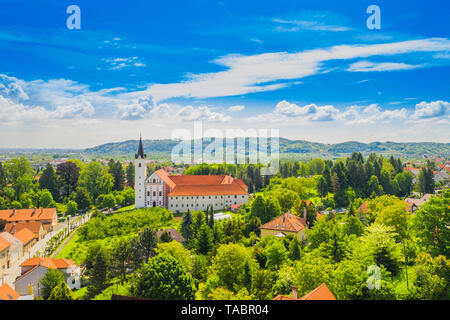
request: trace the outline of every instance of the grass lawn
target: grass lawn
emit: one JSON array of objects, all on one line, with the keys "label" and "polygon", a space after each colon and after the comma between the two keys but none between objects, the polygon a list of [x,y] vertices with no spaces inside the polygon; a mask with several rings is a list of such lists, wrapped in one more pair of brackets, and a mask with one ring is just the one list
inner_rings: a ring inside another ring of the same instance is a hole
[{"label": "grass lawn", "polygon": [[132,205],[124,207],[121,208],[117,210],[118,212],[127,211],[134,209],[135,205],[133,203]]}]

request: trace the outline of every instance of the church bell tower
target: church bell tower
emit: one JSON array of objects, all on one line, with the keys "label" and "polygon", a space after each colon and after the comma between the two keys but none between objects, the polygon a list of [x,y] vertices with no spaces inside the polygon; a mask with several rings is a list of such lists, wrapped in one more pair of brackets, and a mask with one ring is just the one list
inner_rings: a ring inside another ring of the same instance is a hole
[{"label": "church bell tower", "polygon": [[135,208],[142,208],[146,207],[145,181],[146,179],[146,155],[143,148],[142,138],[140,137],[137,154],[135,154],[135,159],[134,163],[135,167]]}]

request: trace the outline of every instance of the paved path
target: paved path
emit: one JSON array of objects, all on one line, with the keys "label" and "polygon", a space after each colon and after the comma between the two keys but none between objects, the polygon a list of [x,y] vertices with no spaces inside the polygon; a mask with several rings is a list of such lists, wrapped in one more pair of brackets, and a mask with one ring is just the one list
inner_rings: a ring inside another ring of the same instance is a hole
[{"label": "paved path", "polygon": [[[20,265],[27,259],[32,257],[39,251],[42,253],[50,239],[68,227],[67,220],[66,221],[57,225],[53,231],[48,233],[44,238],[40,240],[20,259],[13,264],[5,273],[0,279],[0,285],[6,283],[14,289],[14,280],[20,275],[21,271]],[[91,213],[78,217],[83,219],[75,220],[74,223],[80,226],[85,222],[89,220]]]}]

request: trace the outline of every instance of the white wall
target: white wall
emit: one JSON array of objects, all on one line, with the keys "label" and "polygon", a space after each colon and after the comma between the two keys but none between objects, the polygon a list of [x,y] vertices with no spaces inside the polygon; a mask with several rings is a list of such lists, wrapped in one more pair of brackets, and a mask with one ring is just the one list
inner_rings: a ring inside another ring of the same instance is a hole
[{"label": "white wall", "polygon": [[144,159],[138,158],[140,159],[135,159],[134,163],[135,167],[135,207],[137,208],[141,208],[145,207],[145,190],[146,168],[146,159]]},{"label": "white wall", "polygon": [[175,213],[177,211],[186,213],[187,209],[194,210],[206,210],[208,205],[213,205],[214,210],[224,209],[228,206],[229,207],[234,204],[238,204],[243,203],[248,204],[248,195],[214,195],[210,196],[168,196],[168,209]]}]

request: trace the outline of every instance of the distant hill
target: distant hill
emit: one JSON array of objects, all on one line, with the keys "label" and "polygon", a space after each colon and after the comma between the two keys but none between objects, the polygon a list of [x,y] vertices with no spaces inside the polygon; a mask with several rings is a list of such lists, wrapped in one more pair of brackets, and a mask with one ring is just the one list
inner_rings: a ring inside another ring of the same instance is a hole
[{"label": "distant hill", "polygon": [[[280,137],[280,157],[286,159],[305,159],[313,157],[334,158],[347,156],[354,152],[361,152],[364,156],[373,153],[382,154],[388,156],[392,155],[399,157],[410,159],[415,158],[420,158],[424,156],[437,156],[450,157],[450,143],[419,142],[415,143],[379,142],[364,143],[353,141],[335,144],[325,144],[305,141],[303,140],[291,140]],[[138,140],[129,140],[121,142],[109,143],[90,148],[85,149],[83,153],[93,156],[101,156],[105,157],[109,156],[132,157],[137,150]],[[170,155],[173,147],[180,142],[168,139],[161,140],[143,140],[144,148],[148,158],[163,159],[170,159]],[[204,140],[203,145],[207,146],[210,142]]]}]

